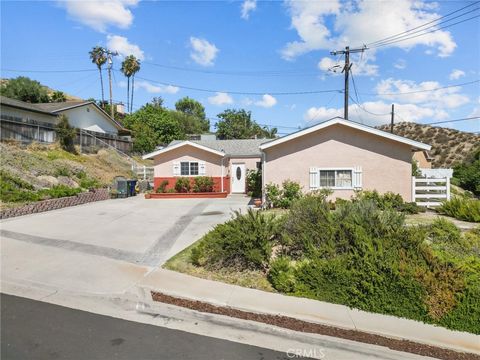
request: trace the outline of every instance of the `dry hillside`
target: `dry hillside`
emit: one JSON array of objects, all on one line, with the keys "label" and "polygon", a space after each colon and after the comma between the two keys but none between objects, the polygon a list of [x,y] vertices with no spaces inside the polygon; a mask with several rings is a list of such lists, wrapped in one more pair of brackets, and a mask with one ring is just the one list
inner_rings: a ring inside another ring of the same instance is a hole
[{"label": "dry hillside", "polygon": [[[433,159],[432,167],[444,167],[448,168],[457,163],[464,161],[467,156],[472,153],[474,148],[480,146],[480,135],[476,135],[472,133],[464,132],[448,128],[430,126],[409,122],[402,122],[394,125],[394,133],[414,140],[432,145],[432,150],[429,152]],[[386,131],[390,131],[390,125],[385,125],[378,128]]]}]

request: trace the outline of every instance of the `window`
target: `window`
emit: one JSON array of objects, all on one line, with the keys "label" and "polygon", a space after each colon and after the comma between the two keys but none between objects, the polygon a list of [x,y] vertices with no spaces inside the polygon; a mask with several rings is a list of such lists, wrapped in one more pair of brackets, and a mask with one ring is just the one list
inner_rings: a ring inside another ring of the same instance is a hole
[{"label": "window", "polygon": [[198,162],[181,162],[180,165],[180,172],[181,176],[191,176],[189,175],[195,176],[199,174],[199,166]]},{"label": "window", "polygon": [[263,169],[262,168],[262,162],[260,161],[258,162],[256,162],[256,168],[259,170]]},{"label": "window", "polygon": [[352,188],[352,170],[320,170],[320,187],[339,188]]}]

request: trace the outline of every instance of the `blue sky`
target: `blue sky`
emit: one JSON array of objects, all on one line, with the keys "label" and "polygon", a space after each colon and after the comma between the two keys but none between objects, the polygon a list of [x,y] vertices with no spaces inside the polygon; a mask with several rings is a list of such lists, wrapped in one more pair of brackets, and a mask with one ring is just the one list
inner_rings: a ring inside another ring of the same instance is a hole
[{"label": "blue sky", "polygon": [[[142,59],[142,67],[136,78],[134,110],[158,95],[164,98],[167,107],[172,107],[179,98],[189,96],[203,103],[213,124],[217,114],[227,108],[244,108],[252,111],[253,117],[261,124],[276,125],[282,134],[343,113],[343,93],[318,91],[343,90],[343,75],[332,70],[343,64],[343,59],[330,55],[331,50],[368,44],[428,23],[432,23],[408,34],[416,37],[377,47],[372,46],[361,55],[352,55],[352,70],[358,95],[350,82],[351,97],[362,105],[350,104],[350,119],[373,125],[389,122],[390,104],[395,103],[397,120],[427,123],[451,120],[480,115],[480,83],[475,81],[480,80],[480,17],[434,32],[426,32],[480,15],[480,3],[460,1],[437,2],[413,0],[382,1],[378,0],[348,1],[335,0],[302,2],[286,1],[184,1],[91,0],[87,1],[1,1],[1,77],[29,76],[49,86],[83,98],[101,98],[98,74],[88,58],[88,51],[95,45],[105,46],[124,55],[133,54]],[[122,74],[115,71],[113,92],[115,100],[126,102],[126,82]],[[455,129],[480,132],[480,119],[441,124]],[[456,18],[434,27],[436,19],[464,7],[465,9],[441,20]],[[121,60],[121,56],[115,59],[114,68],[119,69]],[[472,83],[461,87],[439,88],[463,83]],[[192,90],[185,87],[212,91]]]}]

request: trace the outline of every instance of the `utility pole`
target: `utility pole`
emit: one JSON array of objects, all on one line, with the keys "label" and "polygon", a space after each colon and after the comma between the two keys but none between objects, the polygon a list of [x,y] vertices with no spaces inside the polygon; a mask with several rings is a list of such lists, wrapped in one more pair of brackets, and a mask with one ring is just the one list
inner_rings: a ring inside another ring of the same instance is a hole
[{"label": "utility pole", "polygon": [[348,114],[349,92],[349,73],[352,65],[350,62],[350,53],[364,52],[367,48],[365,44],[362,48],[350,49],[349,45],[345,47],[345,50],[335,51],[330,52],[331,55],[340,55],[345,54],[345,63],[342,71],[345,77],[344,94],[344,119],[348,120]]},{"label": "utility pole", "polygon": [[110,105],[110,112],[112,119],[114,118],[114,114],[112,88],[112,82],[111,71],[113,64],[112,56],[117,56],[119,52],[113,52],[107,49],[104,49],[104,53],[105,52],[107,56],[108,68],[109,85]]},{"label": "utility pole", "polygon": [[391,120],[390,131],[393,135],[394,131],[394,104],[392,104],[391,107]]}]

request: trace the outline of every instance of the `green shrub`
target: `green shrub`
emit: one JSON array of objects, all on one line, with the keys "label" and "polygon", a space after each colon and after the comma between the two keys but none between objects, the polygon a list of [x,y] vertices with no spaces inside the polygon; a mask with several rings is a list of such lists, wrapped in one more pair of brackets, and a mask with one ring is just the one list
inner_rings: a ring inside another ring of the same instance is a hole
[{"label": "green shrub", "polygon": [[389,209],[394,209],[398,211],[403,212],[410,214],[415,214],[425,210],[417,206],[415,202],[405,203],[403,199],[400,194],[396,194],[392,192],[387,192],[383,194],[380,194],[375,190],[372,191],[365,190],[357,192],[353,200],[355,201],[360,200],[370,200],[374,202],[378,208],[382,210]]},{"label": "green shrub", "polygon": [[67,186],[63,185],[56,185],[49,189],[40,190],[39,193],[43,198],[56,198],[74,196],[82,192],[82,188],[71,188]]},{"label": "green shrub", "polygon": [[450,221],[446,219],[438,217],[440,218],[435,219],[433,223],[430,226],[427,233],[429,237],[432,242],[441,243],[445,243],[458,242],[461,237],[461,231]]},{"label": "green shrub", "polygon": [[454,182],[464,189],[473,192],[476,196],[480,195],[480,148],[475,150],[465,162],[454,167]]},{"label": "green shrub", "polygon": [[302,195],[301,188],[300,184],[296,182],[289,180],[285,180],[282,184],[282,190],[278,185],[274,184],[266,184],[266,200],[270,207],[279,208],[290,208],[294,201],[300,199]]},{"label": "green shrub", "polygon": [[461,220],[473,222],[480,222],[480,200],[476,199],[472,199],[457,197],[453,197],[448,201],[442,203],[441,207],[439,207],[437,211],[441,213],[455,218]]},{"label": "green shrub", "polygon": [[295,279],[294,268],[292,267],[290,258],[281,256],[272,261],[270,265],[270,269],[268,275],[268,279],[274,288],[280,292],[289,293],[295,290]]},{"label": "green shrub", "polygon": [[74,142],[77,133],[75,128],[70,125],[67,116],[62,114],[59,118],[58,124],[56,126],[55,131],[56,129],[57,138],[62,148],[68,152],[75,153]]},{"label": "green shrub", "polygon": [[191,187],[191,183],[190,178],[186,177],[178,177],[175,184],[175,190],[180,193],[186,193],[190,191]]},{"label": "green shrub", "polygon": [[217,225],[214,229],[204,236],[197,247],[192,250],[191,261],[198,266],[203,266],[210,269],[217,269],[223,267],[239,270],[246,270],[265,269],[268,265],[271,255],[273,242],[278,235],[277,217],[250,209],[247,213],[243,215],[238,212],[235,213],[235,218],[223,224]]},{"label": "green shrub", "polygon": [[254,170],[248,169],[247,172],[246,178],[247,182],[247,191],[249,195],[255,198],[258,198],[262,196],[262,175],[261,170],[257,169],[258,170]]},{"label": "green shrub", "polygon": [[199,176],[194,178],[194,182],[193,189],[194,192],[213,192],[214,186],[214,181],[212,177],[203,176]]},{"label": "green shrub", "polygon": [[56,177],[62,176],[66,176],[67,177],[71,175],[70,170],[66,167],[61,167],[56,169],[55,174]]},{"label": "green shrub", "polygon": [[159,185],[156,190],[156,193],[165,193],[166,191],[166,189],[167,185],[168,187],[169,181],[165,179],[165,180],[162,181]]}]

